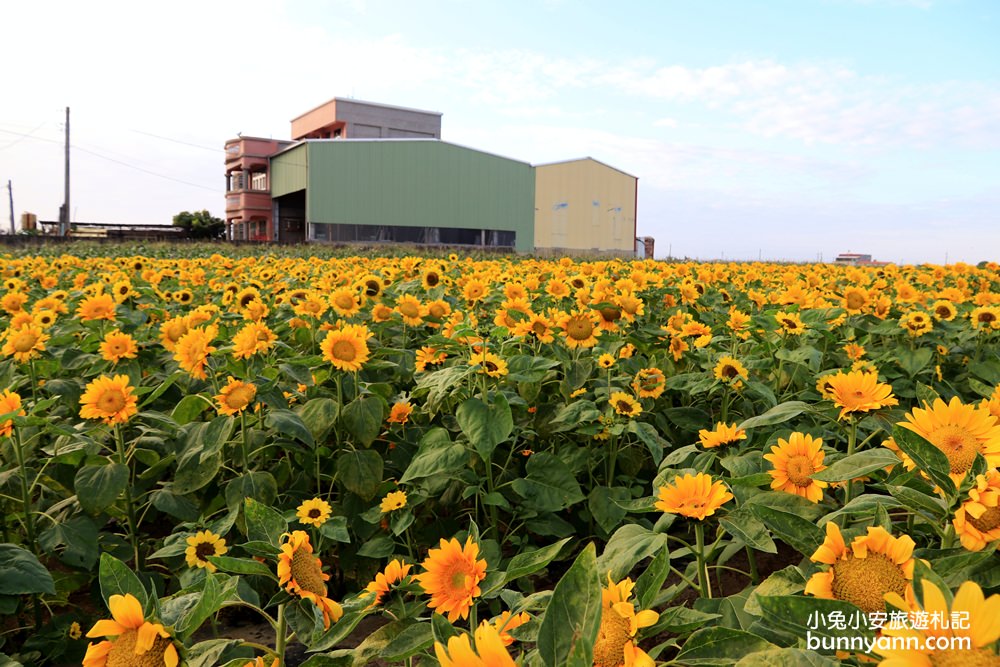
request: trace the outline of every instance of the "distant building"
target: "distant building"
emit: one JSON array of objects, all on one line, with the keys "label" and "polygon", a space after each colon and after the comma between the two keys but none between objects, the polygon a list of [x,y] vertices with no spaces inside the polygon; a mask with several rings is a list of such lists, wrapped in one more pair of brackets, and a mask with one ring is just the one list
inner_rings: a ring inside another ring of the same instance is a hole
[{"label": "distant building", "polygon": [[589,253],[631,256],[635,254],[637,178],[589,157],[538,166],[441,141],[441,113],[341,98],[335,98],[291,120],[291,141],[239,136],[226,143],[226,238],[291,242],[404,242],[437,245],[463,245],[513,249],[519,252]]},{"label": "distant building", "polygon": [[840,253],[834,260],[834,264],[857,266],[885,266],[887,262],[874,261],[871,254],[845,253]]}]

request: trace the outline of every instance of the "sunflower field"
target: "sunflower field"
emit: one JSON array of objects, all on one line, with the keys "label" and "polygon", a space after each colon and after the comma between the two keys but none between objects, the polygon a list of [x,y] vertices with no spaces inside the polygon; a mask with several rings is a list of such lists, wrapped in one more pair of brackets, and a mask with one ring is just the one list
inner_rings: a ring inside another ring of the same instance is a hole
[{"label": "sunflower field", "polygon": [[[0,254],[0,665],[322,667],[354,665],[533,666],[767,665],[999,665],[1000,623],[1000,268],[997,264],[862,267],[438,255],[350,255],[343,249],[75,245]],[[248,623],[266,628],[264,639],[239,632]]]}]

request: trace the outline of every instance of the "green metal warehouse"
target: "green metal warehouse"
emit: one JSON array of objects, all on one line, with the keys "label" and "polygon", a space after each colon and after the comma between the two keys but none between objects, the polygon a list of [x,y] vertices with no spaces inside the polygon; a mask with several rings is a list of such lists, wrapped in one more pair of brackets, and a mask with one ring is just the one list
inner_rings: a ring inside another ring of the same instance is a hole
[{"label": "green metal warehouse", "polygon": [[277,241],[379,242],[384,241],[432,244],[508,247],[520,252],[530,252],[534,249],[535,175],[532,165],[434,139],[320,139],[300,141],[270,157],[271,187]]}]

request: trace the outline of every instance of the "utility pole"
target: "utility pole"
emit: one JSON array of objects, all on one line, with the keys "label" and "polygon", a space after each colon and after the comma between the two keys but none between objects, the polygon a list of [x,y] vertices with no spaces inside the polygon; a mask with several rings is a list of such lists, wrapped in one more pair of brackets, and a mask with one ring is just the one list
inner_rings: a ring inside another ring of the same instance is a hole
[{"label": "utility pole", "polygon": [[7,187],[9,192],[10,212],[10,235],[16,235],[15,225],[14,210],[12,192],[12,184],[10,180],[8,180]]},{"label": "utility pole", "polygon": [[65,134],[65,185],[63,217],[60,233],[61,236],[65,236],[69,232],[71,219],[70,208],[70,107],[66,106]]}]

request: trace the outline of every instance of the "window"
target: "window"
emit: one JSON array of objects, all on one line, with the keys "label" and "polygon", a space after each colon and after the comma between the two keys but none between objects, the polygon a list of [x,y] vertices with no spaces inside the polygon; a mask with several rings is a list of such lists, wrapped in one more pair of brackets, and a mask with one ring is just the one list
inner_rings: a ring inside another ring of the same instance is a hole
[{"label": "window", "polygon": [[265,172],[256,172],[251,174],[251,190],[266,191],[268,190],[268,174]]}]

